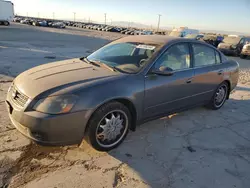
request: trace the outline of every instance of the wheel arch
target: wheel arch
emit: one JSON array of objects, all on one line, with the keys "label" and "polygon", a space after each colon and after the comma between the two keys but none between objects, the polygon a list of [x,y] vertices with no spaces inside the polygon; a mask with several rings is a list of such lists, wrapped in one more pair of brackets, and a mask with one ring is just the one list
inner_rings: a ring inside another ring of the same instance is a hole
[{"label": "wheel arch", "polygon": [[137,112],[135,106],[132,101],[131,101],[128,99],[123,98],[119,98],[112,101],[114,101],[120,102],[121,103],[128,108],[131,114],[132,119],[132,123],[130,127],[130,130],[135,131],[136,129],[137,116]]},{"label": "wheel arch", "polygon": [[114,98],[116,99],[112,99],[108,101],[106,101],[103,103],[97,106],[94,111],[93,111],[88,119],[87,124],[86,122],[86,127],[84,132],[86,133],[87,131],[89,122],[93,116],[97,109],[98,109],[104,105],[111,102],[118,102],[122,104],[127,107],[131,114],[132,119],[132,123],[130,127],[128,128],[132,131],[135,131],[136,129],[137,115],[137,111],[133,102],[130,100],[126,98]]},{"label": "wheel arch", "polygon": [[228,91],[226,100],[227,98],[228,100],[230,95],[231,89],[231,82],[228,80],[224,80],[225,84],[226,82],[228,86]]}]

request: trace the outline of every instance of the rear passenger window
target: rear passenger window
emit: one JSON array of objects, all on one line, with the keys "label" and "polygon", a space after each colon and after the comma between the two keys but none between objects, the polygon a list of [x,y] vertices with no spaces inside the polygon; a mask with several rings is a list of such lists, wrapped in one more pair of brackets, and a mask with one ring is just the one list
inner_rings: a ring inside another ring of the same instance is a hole
[{"label": "rear passenger window", "polygon": [[220,64],[221,62],[221,58],[219,52],[215,51],[216,60],[216,64]]},{"label": "rear passenger window", "polygon": [[193,48],[194,56],[194,66],[197,67],[205,66],[210,65],[216,64],[215,50],[211,48],[201,44],[192,44]]}]

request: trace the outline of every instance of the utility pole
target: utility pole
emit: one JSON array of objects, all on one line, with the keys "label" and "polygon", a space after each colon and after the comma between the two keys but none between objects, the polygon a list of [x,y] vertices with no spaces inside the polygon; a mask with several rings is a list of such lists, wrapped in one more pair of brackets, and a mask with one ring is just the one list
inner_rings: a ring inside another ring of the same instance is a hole
[{"label": "utility pole", "polygon": [[160,23],[161,14],[158,14],[159,18],[158,16],[158,24],[157,31],[159,31]]},{"label": "utility pole", "polygon": [[53,11],[53,21],[55,18],[55,13]]},{"label": "utility pole", "polygon": [[90,23],[90,16],[89,19],[88,23]]},{"label": "utility pole", "polygon": [[74,23],[75,21],[76,13],[74,12],[73,11],[74,17]]},{"label": "utility pole", "polygon": [[112,19],[110,19],[110,25],[112,25]]},{"label": "utility pole", "polygon": [[40,18],[39,11],[38,13],[38,18]]},{"label": "utility pole", "polygon": [[28,11],[27,13],[27,18],[28,16]]},{"label": "utility pole", "polygon": [[106,17],[107,13],[104,13],[105,19],[105,26],[106,24]]}]

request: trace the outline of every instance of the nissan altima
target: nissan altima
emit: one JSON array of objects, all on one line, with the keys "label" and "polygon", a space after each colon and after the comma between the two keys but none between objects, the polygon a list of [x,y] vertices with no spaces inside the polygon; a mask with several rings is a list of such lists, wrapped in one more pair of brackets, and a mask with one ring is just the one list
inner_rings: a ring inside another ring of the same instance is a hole
[{"label": "nissan altima", "polygon": [[10,118],[15,127],[24,135],[38,143],[45,145],[65,145],[81,143],[84,137],[96,150],[105,151],[113,149],[122,143],[129,131],[135,131],[138,124],[195,107],[203,105],[214,110],[221,108],[237,84],[239,75],[239,66],[236,61],[227,59],[222,53],[212,46],[202,42],[190,39],[150,35],[152,36],[131,36],[119,39],[108,44],[86,57],[71,59],[42,65],[23,72],[15,78],[8,91],[6,102]]}]

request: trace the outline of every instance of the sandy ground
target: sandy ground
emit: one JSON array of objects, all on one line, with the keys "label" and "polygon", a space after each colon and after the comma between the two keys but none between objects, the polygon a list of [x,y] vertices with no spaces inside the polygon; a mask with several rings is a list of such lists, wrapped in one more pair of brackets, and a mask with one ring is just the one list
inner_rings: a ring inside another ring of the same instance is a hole
[{"label": "sandy ground", "polygon": [[121,35],[80,29],[70,28],[64,30],[34,27],[15,24],[9,27],[0,27],[0,155],[0,187],[20,187],[39,188],[49,187],[54,188],[91,187],[95,188],[112,187],[142,187],[201,188],[250,188],[250,75],[250,60],[242,60],[234,57],[240,64],[241,70],[241,76],[237,89],[231,96],[222,109],[218,111],[211,111],[201,107],[153,121],[139,126],[136,132],[130,133],[122,145],[108,153],[101,153],[94,150],[83,141],[82,146],[53,147],[44,147],[36,145],[16,131],[11,124],[4,103],[8,87],[15,76],[21,72],[36,65],[73,57],[83,56],[112,40],[121,37]]}]

